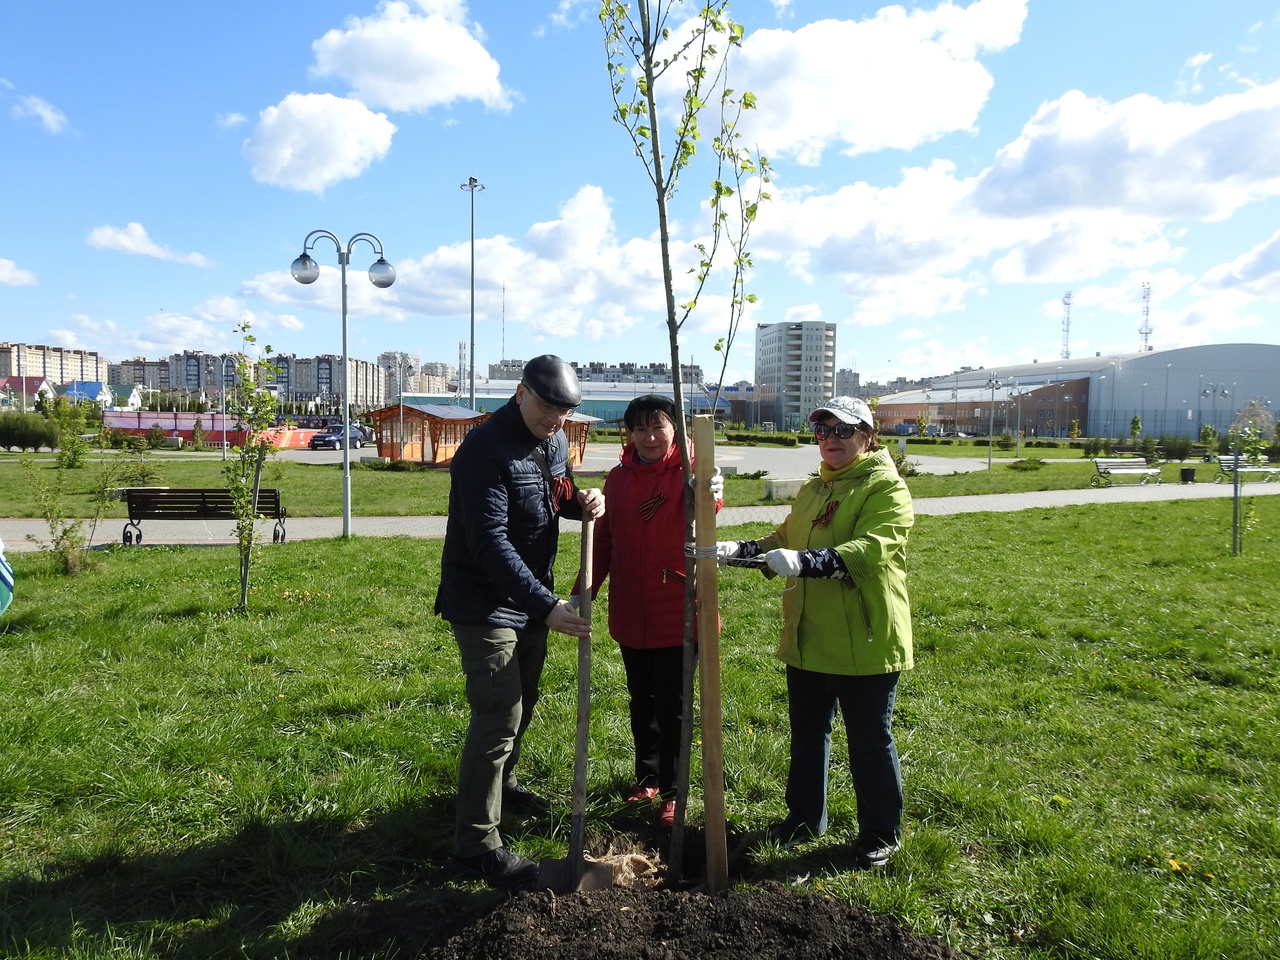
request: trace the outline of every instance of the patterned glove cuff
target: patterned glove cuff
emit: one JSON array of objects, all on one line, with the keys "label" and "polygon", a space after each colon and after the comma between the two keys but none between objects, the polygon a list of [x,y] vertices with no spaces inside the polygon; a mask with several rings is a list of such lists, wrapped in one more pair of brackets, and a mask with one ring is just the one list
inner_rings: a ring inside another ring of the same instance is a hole
[{"label": "patterned glove cuff", "polygon": [[741,559],[749,559],[760,556],[763,552],[759,543],[753,540],[737,541],[739,550],[736,556]]},{"label": "patterned glove cuff", "polygon": [[803,551],[799,553],[801,568],[799,576],[804,577],[835,579],[852,579],[842,559],[834,548],[827,547]]}]

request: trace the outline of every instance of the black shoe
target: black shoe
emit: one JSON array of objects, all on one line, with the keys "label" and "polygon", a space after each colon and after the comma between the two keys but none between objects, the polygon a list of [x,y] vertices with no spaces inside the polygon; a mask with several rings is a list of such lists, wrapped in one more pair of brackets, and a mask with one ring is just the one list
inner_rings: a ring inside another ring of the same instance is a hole
[{"label": "black shoe", "polygon": [[798,818],[789,815],[786,819],[770,826],[766,832],[766,837],[769,841],[788,847],[819,838],[822,834],[817,832],[806,823]]},{"label": "black shoe", "polygon": [[855,863],[858,869],[865,870],[874,869],[886,865],[901,847],[901,841],[896,837],[885,840],[859,837],[854,849]]},{"label": "black shoe", "polygon": [[534,793],[522,784],[518,783],[512,786],[504,787],[502,795],[503,809],[520,816],[547,816],[551,810],[550,802]]},{"label": "black shoe", "polygon": [[504,889],[516,889],[533,885],[538,875],[538,864],[509,851],[504,845],[492,850],[472,857],[463,857],[455,854],[450,863],[450,872],[466,878],[483,880],[492,886]]}]

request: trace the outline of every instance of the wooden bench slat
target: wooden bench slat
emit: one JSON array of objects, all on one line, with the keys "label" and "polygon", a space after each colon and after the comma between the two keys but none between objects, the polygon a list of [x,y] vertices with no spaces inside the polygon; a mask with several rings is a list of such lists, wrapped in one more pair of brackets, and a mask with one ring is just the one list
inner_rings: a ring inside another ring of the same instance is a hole
[{"label": "wooden bench slat", "polygon": [[[223,488],[139,488],[126,488],[124,495],[127,505],[129,521],[126,525],[123,538],[126,545],[143,540],[138,522],[145,519],[172,520],[208,520],[235,519],[234,502],[230,492]],[[258,491],[255,514],[259,517],[276,520],[273,542],[283,542],[285,538],[284,522],[287,513],[281,502],[280,491],[274,488],[263,488]]]},{"label": "wooden bench slat", "polygon": [[1267,456],[1259,456],[1256,461],[1231,455],[1216,456],[1219,472],[1214,478],[1214,483],[1221,483],[1237,475],[1262,473],[1262,482],[1268,482],[1274,478],[1280,480],[1280,468],[1271,464]]},{"label": "wooden bench slat", "polygon": [[1153,477],[1158,485],[1162,480],[1159,468],[1148,465],[1145,460],[1138,458],[1094,458],[1093,462],[1097,472],[1090,482],[1091,486],[1097,487],[1101,486],[1106,487],[1112,485],[1111,476],[1116,475],[1135,475],[1141,477],[1140,483],[1147,484]]}]

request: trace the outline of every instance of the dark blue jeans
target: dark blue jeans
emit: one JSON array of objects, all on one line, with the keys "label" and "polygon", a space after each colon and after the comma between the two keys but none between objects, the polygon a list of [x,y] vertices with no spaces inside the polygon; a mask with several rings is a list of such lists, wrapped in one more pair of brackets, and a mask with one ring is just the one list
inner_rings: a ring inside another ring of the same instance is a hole
[{"label": "dark blue jeans", "polygon": [[806,823],[815,834],[825,833],[827,826],[827,790],[832,730],[837,706],[843,714],[856,801],[860,836],[882,842],[899,837],[901,829],[903,794],[899,759],[891,728],[898,673],[863,676],[847,676],[813,672],[788,666],[786,670],[791,732],[790,766],[785,799],[791,818]]}]

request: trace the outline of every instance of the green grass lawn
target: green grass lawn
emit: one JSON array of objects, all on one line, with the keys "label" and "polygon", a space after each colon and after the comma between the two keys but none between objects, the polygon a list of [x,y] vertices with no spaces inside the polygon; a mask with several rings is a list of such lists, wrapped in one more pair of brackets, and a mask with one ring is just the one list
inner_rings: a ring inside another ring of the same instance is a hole
[{"label": "green grass lawn", "polygon": [[[248,615],[238,615],[237,555],[233,547],[104,549],[79,577],[63,577],[44,554],[15,554],[19,595],[0,627],[0,955],[25,958],[360,957],[342,939],[344,905],[357,900],[431,906],[450,847],[455,763],[468,716],[450,630],[431,611],[441,551],[439,541],[358,539],[284,543],[258,550]],[[1246,499],[1245,555],[1232,558],[1229,500],[1093,506],[918,519],[909,557],[918,665],[902,682],[896,721],[908,802],[905,849],[889,869],[872,875],[847,871],[855,807],[836,732],[829,835],[812,846],[760,852],[736,881],[744,886],[772,879],[865,905],[988,958],[1273,958],[1280,936],[1280,609],[1273,592],[1280,577],[1280,497]],[[733,831],[760,829],[782,814],[787,741],[783,671],[773,655],[782,585],[746,570],[720,571],[727,805]],[[525,778],[555,798],[560,820],[507,826],[503,835],[527,857],[564,857],[571,786],[575,643],[553,636],[542,701],[526,742]],[[623,673],[599,604],[593,676],[591,815],[595,829],[613,822],[631,766]],[[563,537],[558,579],[567,584],[576,565],[576,537]],[[760,525],[723,535],[759,535]]]},{"label": "green grass lawn", "polygon": [[[1044,466],[1035,470],[1012,469],[1013,456],[993,458],[991,471],[911,476],[907,481],[915,498],[1085,488],[1096,473],[1090,461],[1079,459],[1079,451],[1070,451],[1075,457],[1044,460]],[[352,514],[359,516],[429,516],[446,514],[449,482],[447,471],[400,472],[351,464]],[[341,464],[308,463],[289,460],[271,460],[264,469],[263,486],[279,488],[290,517],[331,517],[341,515]],[[149,485],[180,487],[225,487],[220,458],[192,460],[159,456],[149,461],[156,475]],[[39,507],[15,455],[0,455],[0,516],[18,518],[40,517]],[[69,516],[90,516],[103,468],[99,461],[91,460],[84,467],[68,472],[68,488],[65,500]],[[726,505],[743,506],[777,502],[764,500],[765,480],[733,476],[726,477]],[[1178,482],[1182,467],[1196,468],[1198,482],[1211,482],[1218,467],[1197,461],[1161,465],[1163,482]],[[103,515],[109,518],[124,518],[124,504],[114,503]],[[51,458],[39,461],[40,470],[52,481],[55,468]],[[603,481],[598,474],[583,474],[583,485],[597,485]],[[933,448],[909,449],[908,456],[934,455]],[[819,457],[814,449],[813,469],[816,473]],[[1117,483],[1135,482],[1126,478]]]}]

